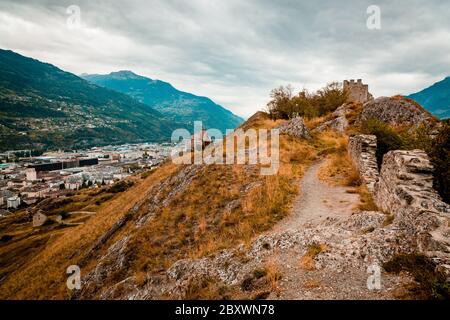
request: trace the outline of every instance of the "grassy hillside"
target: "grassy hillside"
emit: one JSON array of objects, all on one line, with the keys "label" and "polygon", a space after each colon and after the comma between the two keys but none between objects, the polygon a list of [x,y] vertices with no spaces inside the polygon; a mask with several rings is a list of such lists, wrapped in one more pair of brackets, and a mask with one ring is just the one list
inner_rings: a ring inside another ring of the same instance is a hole
[{"label": "grassy hillside", "polygon": [[[0,298],[68,298],[72,296],[65,286],[65,269],[73,263],[82,266],[82,273],[86,275],[98,266],[99,259],[107,253],[110,246],[120,240],[127,239],[126,249],[123,253],[126,257],[126,269],[117,268],[107,274],[100,287],[89,286],[83,297],[99,298],[101,291],[130,276],[145,279],[148,274],[156,274],[166,269],[179,259],[201,257],[215,253],[222,249],[249,243],[254,237],[271,228],[289,212],[289,206],[298,190],[297,183],[307,166],[320,155],[337,149],[339,136],[324,134],[312,143],[287,136],[281,136],[281,166],[277,176],[259,176],[259,166],[242,165],[178,166],[167,163],[143,179],[137,178],[133,187],[100,205],[96,210],[97,214],[78,227],[68,229],[54,236],[34,255],[19,268],[6,276],[0,283]],[[247,123],[245,127],[262,128],[271,128],[281,122],[269,120],[267,115],[261,114]],[[128,217],[125,224],[116,230],[99,246],[93,246],[124,217]]]}]

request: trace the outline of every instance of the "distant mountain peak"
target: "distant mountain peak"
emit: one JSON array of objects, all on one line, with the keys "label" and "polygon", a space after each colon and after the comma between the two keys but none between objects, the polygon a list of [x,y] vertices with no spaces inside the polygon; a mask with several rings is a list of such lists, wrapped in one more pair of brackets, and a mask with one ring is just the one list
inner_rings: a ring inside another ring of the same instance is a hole
[{"label": "distant mountain peak", "polygon": [[121,71],[112,72],[108,75],[111,77],[115,79],[123,80],[132,79],[136,79],[145,78],[129,70],[119,70]]},{"label": "distant mountain peak", "polygon": [[131,71],[123,70],[104,75],[84,75],[83,78],[97,85],[126,94],[145,104],[151,108],[160,112],[174,121],[182,123],[190,127],[194,121],[202,121],[205,126],[209,128],[216,128],[225,132],[226,129],[233,129],[243,122],[243,119],[235,115],[228,110],[217,104],[208,98],[177,90],[169,83],[160,80],[156,80],[143,76],[138,75]]},{"label": "distant mountain peak", "polygon": [[442,80],[419,92],[409,95],[409,99],[410,98],[414,100],[420,104],[425,108],[436,116],[442,119],[450,118],[450,75]]}]

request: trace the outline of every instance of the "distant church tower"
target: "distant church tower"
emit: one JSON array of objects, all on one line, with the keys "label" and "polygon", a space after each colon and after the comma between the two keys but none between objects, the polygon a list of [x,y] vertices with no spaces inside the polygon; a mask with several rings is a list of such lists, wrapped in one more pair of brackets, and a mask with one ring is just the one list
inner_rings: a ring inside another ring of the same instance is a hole
[{"label": "distant church tower", "polygon": [[352,79],[353,80],[344,80],[343,84],[343,88],[347,93],[348,97],[347,98],[347,102],[351,102],[364,103],[373,100],[373,96],[369,93],[369,89],[368,85],[362,83],[362,79],[358,79],[356,82]]}]

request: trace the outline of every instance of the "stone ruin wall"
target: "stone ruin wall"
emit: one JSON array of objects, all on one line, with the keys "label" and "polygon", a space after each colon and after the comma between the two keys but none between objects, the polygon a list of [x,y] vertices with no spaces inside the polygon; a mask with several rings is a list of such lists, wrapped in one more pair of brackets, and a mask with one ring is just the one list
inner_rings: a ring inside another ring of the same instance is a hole
[{"label": "stone ruin wall", "polygon": [[355,166],[359,172],[362,182],[366,184],[370,192],[373,193],[375,183],[378,179],[379,174],[377,162],[376,158],[377,140],[376,136],[372,135],[356,135],[349,138],[348,150],[351,158]]},{"label": "stone ruin wall", "polygon": [[376,144],[376,138],[372,136],[358,135],[350,138],[349,145],[349,153],[360,173],[361,178],[368,186],[379,209],[385,212],[394,214],[395,223],[399,226],[401,232],[411,239],[418,252],[432,258],[437,264],[439,269],[445,272],[450,278],[450,206],[444,202],[433,188],[433,167],[430,162],[428,155],[422,150],[411,150],[407,151],[397,150],[388,152],[384,157],[380,173],[373,173],[374,167]]},{"label": "stone ruin wall", "polygon": [[421,150],[412,150],[408,151],[396,150],[387,153],[384,157],[379,179],[375,185],[374,194],[375,203],[381,210],[394,213],[399,226],[416,241],[417,251],[433,259],[442,270],[450,276],[450,206],[444,202],[433,188],[433,168],[427,154]]}]

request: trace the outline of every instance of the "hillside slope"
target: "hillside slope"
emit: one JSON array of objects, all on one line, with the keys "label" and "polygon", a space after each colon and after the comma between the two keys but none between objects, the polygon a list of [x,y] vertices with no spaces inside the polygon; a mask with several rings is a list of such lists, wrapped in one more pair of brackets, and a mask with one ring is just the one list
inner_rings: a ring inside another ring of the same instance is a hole
[{"label": "hillside slope", "polygon": [[448,77],[443,80],[434,84],[431,86],[419,92],[409,95],[409,98],[413,99],[424,107],[436,116],[442,119],[450,118],[450,77]]},{"label": "hillside slope", "polygon": [[202,121],[207,128],[217,128],[223,132],[227,129],[234,129],[244,120],[205,97],[201,97],[188,93],[177,90],[170,84],[159,80],[155,80],[134,74],[130,71],[120,71],[111,73],[107,75],[82,75],[83,78],[97,85],[130,95],[137,100],[160,112],[174,121],[179,122],[191,127],[194,121]]},{"label": "hillside slope", "polygon": [[126,95],[94,85],[70,73],[63,71],[52,65],[28,58],[7,50],[0,50],[0,150],[13,149],[65,148],[76,148],[107,144],[146,141],[159,141],[168,140],[173,129],[179,126],[166,119],[158,112],[149,108]]},{"label": "hillside slope", "polygon": [[[288,207],[296,191],[295,180],[302,175],[305,166],[313,160],[315,153],[314,147],[288,137],[282,137],[283,149],[281,156],[282,164],[278,175],[261,177],[258,165],[189,165],[177,166],[169,162],[116,198],[101,205],[96,215],[84,224],[53,237],[42,250],[21,267],[0,281],[0,298],[68,298],[72,296],[65,286],[66,277],[65,270],[69,265],[80,265],[85,284],[83,292],[74,293],[76,298],[105,298],[119,295],[112,287],[124,277],[142,277],[142,281],[146,282],[147,275],[156,279],[161,272],[180,259],[202,257],[230,247],[249,242],[255,235],[267,230],[288,214]],[[109,265],[113,260],[107,257],[111,252],[110,246],[118,248],[123,244],[127,247],[119,250],[126,255],[123,267]],[[277,122],[261,119],[261,125],[273,127]],[[97,271],[103,274],[96,285],[90,281],[99,275]],[[163,298],[160,292],[153,297]],[[112,272],[103,273],[107,269]]]},{"label": "hillside slope", "polygon": [[[41,250],[30,259],[0,279],[0,299],[266,299],[382,299],[402,298],[404,283],[415,289],[417,285],[409,275],[382,272],[383,290],[372,290],[367,286],[368,266],[391,261],[396,255],[414,252],[414,242],[401,226],[405,221],[395,212],[380,212],[348,156],[348,133],[355,132],[354,122],[361,110],[359,105],[343,113],[350,125],[344,132],[319,128],[329,118],[323,117],[305,121],[312,138],[306,139],[285,134],[280,135],[280,169],[274,176],[260,176],[260,165],[176,165],[169,161],[156,170],[134,178],[135,184],[130,189],[99,205],[94,216],[81,225],[52,236]],[[299,123],[294,120],[270,120],[266,113],[258,113],[244,124],[242,128],[270,128]],[[66,267],[78,264],[82,275],[82,290],[71,291],[66,288]],[[1,233],[0,252],[9,246],[9,258],[17,245],[16,234]]]}]

